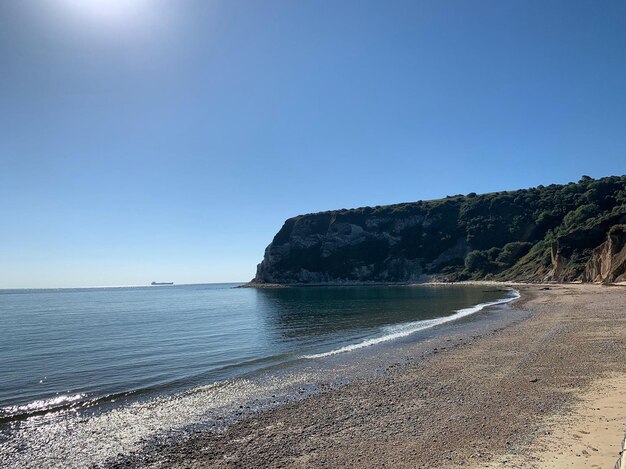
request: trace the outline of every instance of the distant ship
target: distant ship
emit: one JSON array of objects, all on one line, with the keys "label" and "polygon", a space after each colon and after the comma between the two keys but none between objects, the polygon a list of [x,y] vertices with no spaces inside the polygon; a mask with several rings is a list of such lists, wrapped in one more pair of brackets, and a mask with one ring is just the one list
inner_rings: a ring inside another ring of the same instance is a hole
[{"label": "distant ship", "polygon": [[171,285],[173,285],[173,282],[153,282],[155,281],[151,282],[151,285],[154,286]]}]

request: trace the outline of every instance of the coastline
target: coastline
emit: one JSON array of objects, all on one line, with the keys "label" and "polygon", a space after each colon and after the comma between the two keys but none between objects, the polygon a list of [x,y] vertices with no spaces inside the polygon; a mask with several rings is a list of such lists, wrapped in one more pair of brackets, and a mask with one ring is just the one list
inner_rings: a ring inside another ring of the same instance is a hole
[{"label": "coastline", "polygon": [[[492,304],[511,300],[512,294],[503,289],[479,288],[475,291],[489,290],[480,303],[472,301],[458,302],[456,313],[462,315],[450,322],[451,315],[412,322],[401,322],[380,330],[373,344],[361,347],[359,340],[370,340],[366,336],[349,343],[357,346],[348,353],[334,353],[340,343],[319,350],[334,352],[323,358],[301,356],[229,379],[198,385],[180,393],[146,394],[111,399],[109,403],[92,407],[80,404],[23,420],[14,420],[0,427],[0,459],[9,467],[48,467],[54,462],[62,462],[64,467],[96,467],[121,456],[139,452],[144,448],[159,447],[162,443],[188,438],[203,430],[220,431],[234,423],[255,414],[341,387],[350,382],[380,376],[387,370],[417,358],[407,354],[398,358],[397,351],[405,344],[419,345],[423,354],[434,353],[437,341],[443,344],[452,334],[462,338],[485,333],[493,324],[514,319],[507,314],[491,314],[499,307]],[[490,314],[481,310],[489,305]]]},{"label": "coastline", "polygon": [[[147,445],[142,451],[109,461],[109,467],[163,466],[183,467],[344,467],[353,466],[430,467],[588,467],[591,461],[611,468],[619,455],[626,419],[620,385],[626,375],[626,289],[595,285],[568,284],[530,285],[497,282],[497,286],[514,285],[523,296],[511,308],[520,317],[502,326],[487,322],[492,329],[485,334],[441,337],[421,345],[408,342],[394,346],[398,357],[409,357],[386,369],[382,376],[357,380],[339,387],[247,417],[220,431],[200,431],[193,437],[159,446]],[[606,419],[585,417],[585,409],[594,409]],[[591,441],[600,432],[599,420],[605,428],[602,439]]]},{"label": "coastline", "polygon": [[482,285],[501,286],[524,285],[544,285],[541,283],[535,283],[507,281],[481,280],[448,281],[429,279],[422,282],[418,281],[398,282],[366,281],[351,281],[312,283],[257,283],[252,281],[236,286],[235,288],[273,289],[278,288],[305,288],[328,287],[356,287],[379,286],[426,286],[449,285]]}]

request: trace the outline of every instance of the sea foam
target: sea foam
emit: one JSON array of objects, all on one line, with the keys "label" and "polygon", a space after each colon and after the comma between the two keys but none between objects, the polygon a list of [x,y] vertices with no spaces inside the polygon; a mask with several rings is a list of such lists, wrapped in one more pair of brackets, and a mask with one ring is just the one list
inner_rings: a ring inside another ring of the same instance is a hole
[{"label": "sea foam", "polygon": [[384,328],[385,334],[379,337],[374,338],[326,352],[302,356],[302,358],[311,359],[322,358],[367,347],[389,341],[408,336],[416,332],[446,323],[451,322],[476,313],[487,307],[507,303],[519,298],[520,296],[519,292],[515,290],[509,290],[514,294],[512,296],[498,300],[483,303],[470,307],[458,310],[449,316],[433,319],[417,321],[388,327]]}]

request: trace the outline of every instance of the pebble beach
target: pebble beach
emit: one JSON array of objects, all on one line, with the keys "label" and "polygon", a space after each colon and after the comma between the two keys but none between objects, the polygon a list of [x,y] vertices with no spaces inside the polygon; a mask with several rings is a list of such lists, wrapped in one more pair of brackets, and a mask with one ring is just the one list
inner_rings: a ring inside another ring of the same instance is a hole
[{"label": "pebble beach", "polygon": [[512,315],[519,318],[504,324],[493,321],[490,327],[477,335],[449,334],[416,344],[397,347],[398,356],[410,358],[389,367],[382,376],[354,381],[348,385],[245,418],[222,431],[208,431],[176,443],[154,447],[108,462],[109,467],[506,467],[613,467],[620,453],[626,418],[626,290],[623,286],[573,285],[514,285],[522,297],[512,305]]}]

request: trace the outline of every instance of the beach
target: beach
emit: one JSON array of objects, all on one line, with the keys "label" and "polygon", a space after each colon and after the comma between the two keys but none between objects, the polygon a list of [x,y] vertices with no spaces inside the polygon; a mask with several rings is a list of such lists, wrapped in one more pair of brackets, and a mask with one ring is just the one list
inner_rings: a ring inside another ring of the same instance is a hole
[{"label": "beach", "polygon": [[145,446],[144,450],[109,461],[109,467],[362,467],[613,467],[620,453],[626,419],[626,287],[556,283],[552,285],[514,285],[522,296],[511,307],[512,320],[504,323],[488,319],[486,328],[472,335],[457,333],[438,335],[425,341],[397,346],[398,364],[389,366],[381,376],[354,381],[344,386],[244,418],[221,431],[198,431],[190,438]]}]

